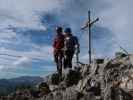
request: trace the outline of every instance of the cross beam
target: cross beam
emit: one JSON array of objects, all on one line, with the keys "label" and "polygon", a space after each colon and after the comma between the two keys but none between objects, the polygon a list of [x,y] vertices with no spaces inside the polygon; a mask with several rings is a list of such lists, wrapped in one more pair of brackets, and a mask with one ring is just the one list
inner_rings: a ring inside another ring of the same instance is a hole
[{"label": "cross beam", "polygon": [[87,28],[90,28],[88,29],[89,39],[89,52],[88,50],[89,56],[89,64],[91,64],[92,59],[91,61],[92,53],[91,49],[92,51],[91,46],[91,28],[98,20],[99,22],[99,18],[94,19],[96,20],[91,21],[91,13],[92,12],[88,11],[88,20],[85,25],[81,28],[83,30]]}]

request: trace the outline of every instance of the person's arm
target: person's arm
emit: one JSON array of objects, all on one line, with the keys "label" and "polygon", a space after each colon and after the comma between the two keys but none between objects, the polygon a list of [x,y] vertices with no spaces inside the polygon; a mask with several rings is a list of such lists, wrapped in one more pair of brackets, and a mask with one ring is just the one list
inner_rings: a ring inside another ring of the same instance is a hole
[{"label": "person's arm", "polygon": [[75,48],[76,60],[77,66],[79,62],[79,57],[80,49],[80,45],[77,37],[75,37]]},{"label": "person's arm", "polygon": [[56,46],[56,39],[55,37],[53,44],[53,48],[57,47]]},{"label": "person's arm", "polygon": [[75,45],[76,53],[80,53],[80,45],[77,37],[75,37]]}]

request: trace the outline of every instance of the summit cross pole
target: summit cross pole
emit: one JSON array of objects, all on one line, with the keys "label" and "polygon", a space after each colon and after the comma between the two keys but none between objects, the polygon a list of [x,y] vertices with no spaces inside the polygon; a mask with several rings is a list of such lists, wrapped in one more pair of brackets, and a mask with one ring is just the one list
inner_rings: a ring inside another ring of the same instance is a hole
[{"label": "summit cross pole", "polygon": [[[89,32],[88,30],[89,38],[89,52],[88,50],[89,56],[89,62],[91,65],[91,26],[89,25]],[[89,10],[88,12],[88,16],[89,24],[91,22],[91,14]]]},{"label": "summit cross pole", "polygon": [[92,54],[91,41],[91,29],[92,25],[98,21],[99,21],[99,18],[94,19],[96,20],[91,21],[91,13],[92,12],[88,11],[88,20],[86,24],[81,28],[83,30],[87,28],[88,28],[89,40],[89,52],[88,50],[89,56],[89,64],[91,64],[92,59],[91,56],[92,58]]}]

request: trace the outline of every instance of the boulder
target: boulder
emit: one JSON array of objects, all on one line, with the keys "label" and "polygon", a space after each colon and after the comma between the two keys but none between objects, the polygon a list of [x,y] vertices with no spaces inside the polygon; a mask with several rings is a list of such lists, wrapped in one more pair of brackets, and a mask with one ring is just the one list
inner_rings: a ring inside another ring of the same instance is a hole
[{"label": "boulder", "polygon": [[91,93],[84,94],[84,96],[79,100],[97,100],[93,93],[89,92]]},{"label": "boulder", "polygon": [[51,79],[51,83],[49,83],[53,85],[57,85],[61,82],[61,78],[60,74],[56,73],[52,74],[50,81]]},{"label": "boulder", "polygon": [[97,64],[103,64],[104,63],[104,59],[100,58],[96,59],[94,59],[94,62]]},{"label": "boulder", "polygon": [[115,55],[116,58],[122,58],[127,56],[128,55],[122,52],[116,52]]},{"label": "boulder", "polygon": [[67,87],[74,85],[76,85],[79,81],[81,78],[81,73],[77,71],[73,70],[69,69],[71,70],[67,70],[64,74],[64,80],[66,83]]},{"label": "boulder", "polygon": [[50,93],[51,91],[48,84],[44,82],[42,82],[39,86],[40,95],[46,95]]}]

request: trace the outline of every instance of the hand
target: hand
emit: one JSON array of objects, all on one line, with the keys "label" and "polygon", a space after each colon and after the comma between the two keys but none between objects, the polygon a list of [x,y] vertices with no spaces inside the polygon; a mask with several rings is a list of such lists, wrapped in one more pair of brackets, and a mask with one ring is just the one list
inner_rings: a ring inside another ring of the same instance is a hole
[{"label": "hand", "polygon": [[80,50],[78,49],[77,48],[75,53],[78,54],[80,53]]}]

